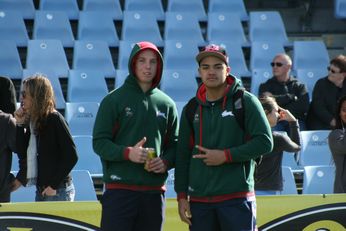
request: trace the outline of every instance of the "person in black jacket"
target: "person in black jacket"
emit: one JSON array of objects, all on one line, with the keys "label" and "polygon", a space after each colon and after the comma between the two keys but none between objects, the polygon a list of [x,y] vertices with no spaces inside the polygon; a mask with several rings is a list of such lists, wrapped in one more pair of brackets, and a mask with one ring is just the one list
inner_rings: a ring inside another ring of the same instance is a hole
[{"label": "person in black jacket", "polygon": [[340,97],[346,94],[346,81],[344,81],[346,74],[346,56],[340,55],[330,61],[330,65],[328,68],[329,72],[327,76],[318,80],[315,84],[313,91],[312,101],[311,101],[308,115],[307,120],[307,128],[310,130],[327,130],[332,129],[335,125],[335,115],[337,102]]},{"label": "person in black jacket", "polygon": [[13,114],[16,109],[16,93],[15,88],[13,83],[9,78],[0,76],[0,108],[3,112]]},{"label": "person in black jacket", "polygon": [[[294,117],[298,119],[299,124],[301,130],[305,130],[305,121],[309,106],[309,97],[308,92],[306,86],[295,78],[290,75],[292,64],[292,60],[288,55],[284,54],[279,54],[274,57],[272,64],[272,71],[274,76],[265,82],[260,85],[259,90],[259,97],[270,96],[274,97],[276,101],[279,106],[286,109],[290,111]],[[279,121],[276,127],[272,128],[275,130],[280,131],[285,131],[289,134],[289,125],[287,121]]]},{"label": "person in black jacket", "polygon": [[26,171],[27,185],[36,185],[36,201],[73,201],[75,192],[70,173],[78,159],[75,145],[73,141],[64,117],[55,109],[55,103],[53,89],[49,80],[45,77],[41,75],[37,75],[28,78],[23,81],[23,90],[21,93],[21,107],[14,113],[17,121],[17,152],[27,157],[27,164]]},{"label": "person in black jacket", "polygon": [[265,97],[260,99],[262,105],[266,114],[269,123],[271,127],[274,127],[278,121],[287,121],[289,125],[290,132],[290,136],[283,132],[273,131],[273,136],[274,146],[272,152],[263,156],[261,162],[257,166],[255,176],[255,185],[256,195],[279,195],[283,189],[282,164],[283,152],[295,152],[300,151],[301,147],[300,144],[300,140],[299,125],[297,120],[289,111],[279,107],[276,102],[274,98],[270,97]]}]

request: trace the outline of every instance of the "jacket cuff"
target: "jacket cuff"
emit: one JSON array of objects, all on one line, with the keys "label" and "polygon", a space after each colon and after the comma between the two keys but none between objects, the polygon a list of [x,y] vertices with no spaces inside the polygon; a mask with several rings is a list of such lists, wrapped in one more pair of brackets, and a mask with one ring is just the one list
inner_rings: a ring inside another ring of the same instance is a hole
[{"label": "jacket cuff", "polygon": [[231,163],[232,161],[232,157],[229,149],[225,149],[224,152],[226,159],[226,163]]},{"label": "jacket cuff", "polygon": [[129,152],[130,154],[131,147],[126,147],[124,150],[123,156],[125,160],[129,160]]},{"label": "jacket cuff", "polygon": [[178,193],[177,196],[177,201],[179,201],[181,199],[187,199],[187,194],[185,193]]}]

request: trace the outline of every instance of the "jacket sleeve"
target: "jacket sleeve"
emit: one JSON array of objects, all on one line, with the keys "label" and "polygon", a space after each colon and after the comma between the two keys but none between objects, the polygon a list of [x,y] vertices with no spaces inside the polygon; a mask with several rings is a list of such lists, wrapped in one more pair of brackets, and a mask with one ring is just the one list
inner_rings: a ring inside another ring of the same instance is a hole
[{"label": "jacket sleeve", "polygon": [[328,139],[329,147],[332,153],[336,155],[346,155],[346,139],[345,134],[342,129],[336,129],[330,132]]},{"label": "jacket sleeve", "polygon": [[241,162],[248,161],[252,159],[255,159],[264,154],[271,153],[273,146],[272,132],[264,111],[257,97],[249,93],[244,94],[245,109],[245,133],[249,137],[245,143],[236,147],[232,147],[226,151],[230,154],[230,163],[235,162]]},{"label": "jacket sleeve", "polygon": [[186,116],[186,107],[184,107],[181,116],[179,130],[179,134],[177,150],[176,158],[175,177],[175,190],[178,195],[178,198],[186,198],[187,196],[188,187],[189,169],[192,152],[192,148],[191,147],[193,144],[192,140],[193,134]]}]

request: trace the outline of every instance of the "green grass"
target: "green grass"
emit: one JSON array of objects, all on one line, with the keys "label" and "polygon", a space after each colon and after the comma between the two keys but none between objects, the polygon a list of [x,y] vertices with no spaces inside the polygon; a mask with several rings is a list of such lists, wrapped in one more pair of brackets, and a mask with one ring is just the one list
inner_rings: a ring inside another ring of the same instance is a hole
[{"label": "green grass", "polygon": [[178,207],[176,199],[166,199],[166,211],[164,227],[163,231],[188,231],[188,226],[185,222],[184,224],[180,219],[178,212]]}]

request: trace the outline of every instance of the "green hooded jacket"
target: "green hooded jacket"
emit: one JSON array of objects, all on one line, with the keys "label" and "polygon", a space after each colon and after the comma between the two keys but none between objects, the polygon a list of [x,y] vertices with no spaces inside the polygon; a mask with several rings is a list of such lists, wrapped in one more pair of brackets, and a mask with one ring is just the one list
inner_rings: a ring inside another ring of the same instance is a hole
[{"label": "green hooded jacket", "polygon": [[[183,110],[180,123],[176,165],[175,172],[175,190],[178,194],[178,198],[185,198],[190,195],[190,201],[213,202],[221,201],[238,197],[244,197],[254,196],[254,179],[255,159],[262,155],[270,152],[273,147],[271,129],[259,100],[249,92],[245,91],[243,96],[245,129],[243,130],[239,125],[232,111],[232,96],[240,86],[239,80],[229,75],[226,80],[228,84],[224,97],[213,103],[207,102],[206,97],[206,89],[204,83],[199,87],[196,97],[198,105],[192,125],[194,131],[192,131],[186,116],[186,106]],[[208,166],[200,159],[194,159],[192,156],[201,152],[194,145],[199,145],[208,149],[215,149],[224,150],[227,162],[218,166]]]},{"label": "green hooded jacket", "polygon": [[[171,98],[157,88],[162,76],[163,64],[162,56],[156,46],[148,42],[141,42],[134,45],[129,60],[129,74],[123,85],[119,88],[111,92],[102,100],[97,114],[93,131],[93,147],[95,152],[100,156],[103,167],[103,179],[106,184],[110,183],[118,188],[145,191],[151,191],[164,190],[164,184],[167,177],[167,173],[155,173],[144,171],[144,164],[135,163],[129,160],[129,148],[134,146],[144,137],[148,138],[143,147],[152,147],[170,169],[175,166],[175,157],[178,132],[178,125],[177,110],[175,104]],[[157,73],[153,81],[151,89],[144,93],[138,83],[134,71],[134,63],[139,53],[146,49],[150,49],[156,53],[158,58]]]}]

